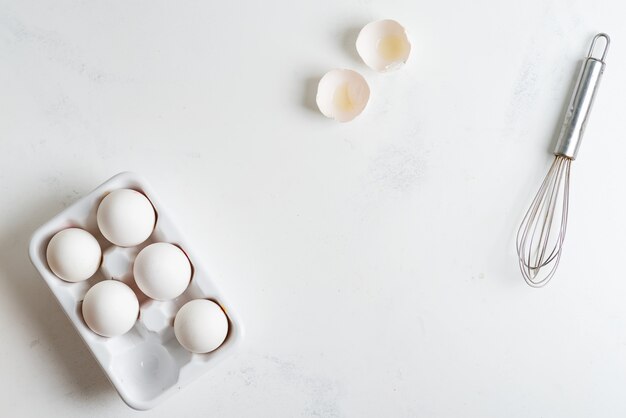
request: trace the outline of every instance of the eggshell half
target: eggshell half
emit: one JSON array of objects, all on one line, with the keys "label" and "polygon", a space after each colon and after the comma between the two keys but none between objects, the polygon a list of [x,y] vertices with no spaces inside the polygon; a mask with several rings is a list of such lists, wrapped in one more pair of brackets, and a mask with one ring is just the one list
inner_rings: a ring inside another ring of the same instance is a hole
[{"label": "eggshell half", "polygon": [[386,72],[400,68],[408,59],[411,51],[411,44],[407,36],[405,28],[396,21],[388,19],[372,22],[363,27],[358,36],[356,43],[356,48],[358,53],[366,64],[371,68],[380,72]]},{"label": "eggshell half", "polygon": [[335,69],[326,73],[319,82],[316,100],[318,107],[323,114],[340,122],[347,122],[352,120],[364,110],[369,100],[370,94],[370,89],[365,79],[358,73],[352,70],[344,69]]}]

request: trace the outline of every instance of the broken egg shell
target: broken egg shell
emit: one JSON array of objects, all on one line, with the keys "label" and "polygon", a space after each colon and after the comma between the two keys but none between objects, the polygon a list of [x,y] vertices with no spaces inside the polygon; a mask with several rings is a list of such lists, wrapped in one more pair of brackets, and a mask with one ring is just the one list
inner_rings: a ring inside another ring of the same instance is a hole
[{"label": "broken egg shell", "polygon": [[408,59],[411,49],[411,45],[404,27],[394,20],[387,19],[372,22],[363,27],[357,38],[356,47],[358,53],[366,64],[371,68],[380,72],[384,72],[397,69],[403,65]]},{"label": "broken egg shell", "polygon": [[319,82],[316,100],[319,110],[327,117],[332,118],[340,122],[347,122],[352,120],[362,112],[366,106],[368,102],[370,94],[370,89],[365,79],[358,73],[352,70],[344,69],[335,69],[326,73]]}]

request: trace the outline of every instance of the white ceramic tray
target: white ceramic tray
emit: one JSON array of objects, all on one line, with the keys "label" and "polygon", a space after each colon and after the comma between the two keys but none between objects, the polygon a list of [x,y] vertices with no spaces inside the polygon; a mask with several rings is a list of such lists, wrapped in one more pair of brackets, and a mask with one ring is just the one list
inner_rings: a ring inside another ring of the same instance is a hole
[{"label": "white ceramic tray", "polygon": [[[180,233],[150,186],[137,174],[126,172],[114,176],[43,225],[34,233],[30,243],[30,258],[80,335],[121,397],[130,407],[140,410],[150,409],[204,373],[216,363],[231,353],[243,338],[243,327],[226,299],[218,290],[204,265],[203,260]],[[119,188],[130,188],[144,193],[152,203],[157,214],[156,228],[150,238],[140,246],[127,249],[116,247],[107,241],[99,232],[96,222],[96,211],[99,203],[106,194]],[[149,299],[139,291],[132,278],[132,264],[135,256],[140,249],[154,242],[169,242],[180,246],[187,254],[193,267],[193,277],[187,290],[179,297],[171,301],[160,302]],[[107,338],[97,335],[86,326],[81,313],[81,304],[87,290],[96,283],[108,279],[124,280],[136,293],[140,303],[140,314],[135,326],[127,333],[119,337]],[[96,237],[103,251],[103,262],[99,271],[86,282],[68,283],[55,276],[49,268],[46,259],[46,249],[49,241],[54,234],[67,227],[81,227]],[[230,329],[225,341],[216,351],[206,354],[193,354],[184,349],[175,338],[173,330],[173,319],[179,308],[187,301],[201,298],[210,299],[220,304],[228,316]]]}]

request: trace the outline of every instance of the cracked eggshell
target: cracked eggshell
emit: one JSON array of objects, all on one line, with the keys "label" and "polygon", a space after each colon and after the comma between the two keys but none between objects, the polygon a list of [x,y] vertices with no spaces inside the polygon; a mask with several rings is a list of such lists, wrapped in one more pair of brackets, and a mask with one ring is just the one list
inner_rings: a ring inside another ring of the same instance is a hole
[{"label": "cracked eggshell", "polygon": [[363,27],[357,38],[356,47],[358,53],[366,64],[373,69],[380,72],[385,72],[400,68],[408,59],[411,49],[411,45],[406,33],[405,28],[396,21],[387,19],[372,22]]},{"label": "cracked eggshell", "polygon": [[352,120],[362,112],[366,106],[368,102],[370,94],[370,89],[365,79],[358,73],[352,70],[342,69],[335,69],[326,73],[319,82],[316,100],[319,110],[327,117],[332,118],[340,122],[347,122]]}]

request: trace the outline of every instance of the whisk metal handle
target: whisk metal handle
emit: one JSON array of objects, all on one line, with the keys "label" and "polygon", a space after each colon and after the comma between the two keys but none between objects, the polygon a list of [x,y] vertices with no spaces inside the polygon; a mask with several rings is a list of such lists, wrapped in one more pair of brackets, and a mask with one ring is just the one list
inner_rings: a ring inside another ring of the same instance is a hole
[{"label": "whisk metal handle", "polygon": [[[564,156],[574,160],[578,153],[580,145],[602,74],[603,74],[605,66],[604,60],[608,50],[610,42],[609,36],[601,32],[595,36],[593,40],[587,57],[584,61],[580,72],[571,98],[567,109],[554,153],[556,156]],[[594,48],[599,38],[605,38],[605,45],[601,57],[597,58],[593,57]]]}]

